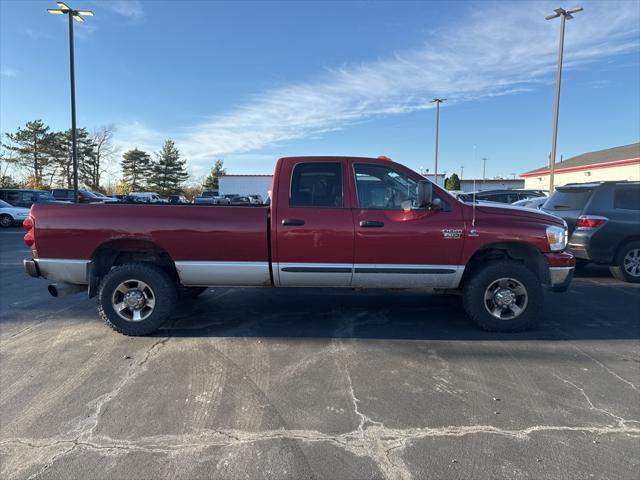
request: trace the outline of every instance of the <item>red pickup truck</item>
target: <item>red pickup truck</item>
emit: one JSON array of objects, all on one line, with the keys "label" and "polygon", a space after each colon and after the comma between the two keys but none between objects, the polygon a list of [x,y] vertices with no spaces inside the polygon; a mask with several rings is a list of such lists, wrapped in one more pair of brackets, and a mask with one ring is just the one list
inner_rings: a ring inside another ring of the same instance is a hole
[{"label": "red pickup truck", "polygon": [[543,284],[556,291],[566,290],[573,276],[575,259],[565,251],[568,230],[563,220],[537,211],[499,205],[463,203],[411,170],[386,158],[320,157],[281,158],[276,165],[270,206],[224,206],[109,204],[63,205],[35,204],[27,220],[25,241],[32,250],[32,258],[25,260],[25,269],[30,275],[55,281],[48,289],[55,296],[86,290],[97,298],[99,315],[115,330],[128,335],[145,335],[157,329],[169,318],[176,303],[201,294],[208,286],[243,287],[302,287],[397,288],[461,293],[466,313],[482,328],[494,331],[516,331],[530,326],[539,315],[543,302]]}]

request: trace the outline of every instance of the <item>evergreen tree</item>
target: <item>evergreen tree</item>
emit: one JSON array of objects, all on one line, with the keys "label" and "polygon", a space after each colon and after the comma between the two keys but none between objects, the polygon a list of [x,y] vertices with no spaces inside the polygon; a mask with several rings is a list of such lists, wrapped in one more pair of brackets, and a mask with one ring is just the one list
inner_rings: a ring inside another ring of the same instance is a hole
[{"label": "evergreen tree", "polygon": [[122,176],[122,186],[127,192],[143,190],[147,182],[147,178],[150,173],[151,165],[151,159],[148,153],[137,148],[128,151],[124,154],[121,162]]},{"label": "evergreen tree", "polygon": [[[51,159],[49,171],[51,180],[51,184],[55,183],[65,188],[73,188],[73,178],[72,135],[71,128],[63,132],[56,132],[52,138],[51,147]],[[89,185],[87,172],[88,166],[92,163],[95,154],[94,149],[94,144],[91,137],[85,128],[76,128],[76,150],[78,162],[78,178],[80,184]]]},{"label": "evergreen tree", "polygon": [[215,162],[209,174],[206,178],[203,185],[203,190],[208,190],[219,191],[219,177],[226,174],[226,170],[223,166],[223,160],[219,159],[215,161]]},{"label": "evergreen tree", "polygon": [[42,182],[44,168],[48,165],[52,136],[47,125],[46,127],[41,120],[35,120],[26,123],[25,127],[19,129],[14,133],[6,133],[6,137],[10,143],[3,145],[6,149],[14,153],[16,161],[20,165],[28,168],[36,184],[41,184]]},{"label": "evergreen tree", "polygon": [[445,188],[448,190],[461,190],[461,184],[460,179],[456,173],[454,173],[446,180],[445,184]]},{"label": "evergreen tree", "polygon": [[150,181],[152,190],[162,195],[167,195],[176,193],[180,191],[182,186],[189,176],[186,170],[186,160],[180,158],[180,153],[172,139],[167,139],[163,145],[162,149],[156,155],[156,160],[152,165],[152,171]]}]

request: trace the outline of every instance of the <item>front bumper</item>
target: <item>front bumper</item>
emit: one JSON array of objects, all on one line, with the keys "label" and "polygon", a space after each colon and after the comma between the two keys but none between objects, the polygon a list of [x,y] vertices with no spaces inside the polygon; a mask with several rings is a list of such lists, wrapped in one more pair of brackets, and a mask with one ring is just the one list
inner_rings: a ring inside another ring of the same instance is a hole
[{"label": "front bumper", "polygon": [[571,253],[565,252],[558,253],[547,253],[545,256],[548,266],[548,284],[551,291],[558,292],[563,292],[568,289],[573,278],[575,267],[575,258]]}]

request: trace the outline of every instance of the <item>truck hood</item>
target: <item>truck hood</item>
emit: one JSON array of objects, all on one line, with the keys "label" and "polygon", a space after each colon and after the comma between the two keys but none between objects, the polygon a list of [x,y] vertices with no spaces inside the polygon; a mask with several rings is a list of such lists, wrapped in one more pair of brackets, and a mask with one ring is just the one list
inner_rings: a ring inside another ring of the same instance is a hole
[{"label": "truck hood", "polygon": [[[485,202],[479,201],[476,205],[476,211],[489,214],[507,215],[526,218],[544,223],[552,224],[562,226],[564,225],[564,220],[556,216],[537,210],[530,209],[525,207],[520,207],[507,204],[501,204],[493,202]],[[472,204],[468,204],[472,208]]]}]

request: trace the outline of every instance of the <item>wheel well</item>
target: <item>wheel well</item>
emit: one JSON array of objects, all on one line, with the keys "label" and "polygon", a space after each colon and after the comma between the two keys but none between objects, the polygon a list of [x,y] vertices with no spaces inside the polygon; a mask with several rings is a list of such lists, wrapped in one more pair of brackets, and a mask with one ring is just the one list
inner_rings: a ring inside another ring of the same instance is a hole
[{"label": "wheel well", "polygon": [[101,280],[113,267],[127,263],[138,262],[142,262],[151,263],[158,266],[164,270],[177,282],[179,278],[174,260],[166,251],[153,242],[141,240],[122,239],[107,242],[101,245],[94,253],[89,278],[89,296],[92,297],[96,295],[98,286]]},{"label": "wheel well", "polygon": [[514,242],[501,242],[483,246],[483,247],[475,252],[467,263],[461,282],[462,287],[465,283],[482,264],[489,261],[500,259],[507,259],[517,261],[523,264],[536,274],[541,283],[547,283],[548,279],[548,266],[542,254],[535,247],[525,244]]},{"label": "wheel well", "polygon": [[640,236],[635,235],[637,236],[631,236],[626,238],[619,243],[615,250],[615,252],[612,260],[613,262],[617,262],[618,257],[620,254],[623,247],[632,242],[635,242],[640,241]]}]

